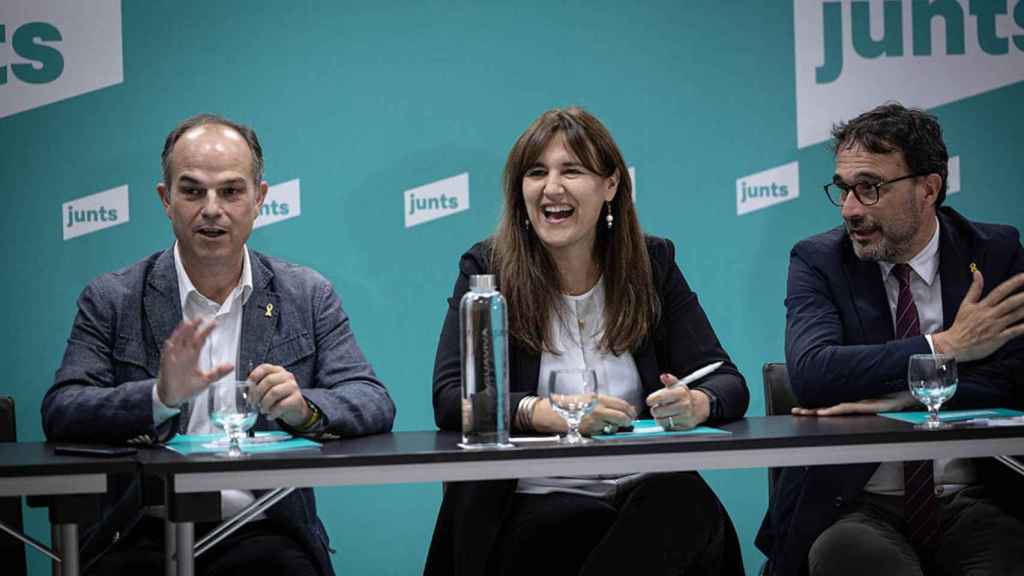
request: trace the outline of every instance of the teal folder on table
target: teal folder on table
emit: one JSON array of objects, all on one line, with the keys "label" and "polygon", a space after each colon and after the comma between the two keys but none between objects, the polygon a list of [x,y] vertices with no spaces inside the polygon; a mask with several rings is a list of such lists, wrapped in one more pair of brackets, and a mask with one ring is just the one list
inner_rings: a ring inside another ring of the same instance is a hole
[{"label": "teal folder on table", "polygon": [[[996,419],[1014,418],[1024,416],[1024,412],[1003,408],[992,408],[988,409],[959,410],[940,412],[939,417],[940,422],[954,422],[971,420]],[[924,411],[914,412],[887,412],[878,414],[881,416],[913,424],[923,424],[927,419],[928,412]]]},{"label": "teal folder on table", "polygon": [[[269,453],[305,449],[319,449],[322,445],[306,438],[294,437],[283,431],[272,431],[270,432],[257,432],[254,438],[244,438],[240,444],[241,451],[246,454]],[[227,445],[222,434],[203,434],[197,435],[179,434],[166,443],[165,447],[184,455],[201,454],[212,454],[227,451]]]},{"label": "teal folder on table", "polygon": [[690,435],[728,435],[732,432],[706,426],[698,426],[689,430],[671,431],[666,431],[652,419],[646,419],[633,421],[634,430],[627,432],[621,432],[610,435],[595,435],[590,438],[598,440],[632,439],[652,437]]}]

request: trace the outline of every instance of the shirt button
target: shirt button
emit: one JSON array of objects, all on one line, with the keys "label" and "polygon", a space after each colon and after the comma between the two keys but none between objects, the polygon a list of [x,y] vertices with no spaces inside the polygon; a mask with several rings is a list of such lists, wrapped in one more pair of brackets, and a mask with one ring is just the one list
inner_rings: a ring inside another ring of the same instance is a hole
[{"label": "shirt button", "polygon": [[944,488],[941,486],[936,486],[934,490],[935,495],[938,496],[942,496],[944,492]]}]

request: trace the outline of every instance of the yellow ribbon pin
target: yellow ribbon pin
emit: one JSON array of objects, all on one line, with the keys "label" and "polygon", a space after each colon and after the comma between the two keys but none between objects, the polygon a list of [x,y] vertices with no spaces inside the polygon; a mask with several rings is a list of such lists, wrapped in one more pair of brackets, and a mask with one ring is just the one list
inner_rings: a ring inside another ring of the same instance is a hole
[{"label": "yellow ribbon pin", "polygon": [[267,304],[266,306],[265,313],[265,317],[272,317],[273,305],[274,304]]},{"label": "yellow ribbon pin", "polygon": [[970,270],[972,273],[977,272],[978,272],[978,268],[976,264],[977,263],[972,262],[970,265]]}]

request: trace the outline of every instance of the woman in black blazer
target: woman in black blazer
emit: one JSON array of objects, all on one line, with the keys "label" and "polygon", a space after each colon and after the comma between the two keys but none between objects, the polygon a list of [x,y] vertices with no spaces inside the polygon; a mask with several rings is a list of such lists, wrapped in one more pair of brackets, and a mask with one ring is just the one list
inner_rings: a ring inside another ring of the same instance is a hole
[{"label": "woman in black blazer", "polygon": [[[443,430],[462,430],[458,305],[472,274],[494,274],[508,303],[510,382],[513,429],[523,434],[565,432],[566,424],[537,393],[539,381],[555,368],[592,367],[599,373],[599,404],[580,426],[585,435],[611,433],[638,418],[655,417],[665,428],[684,429],[738,419],[745,413],[749,397],[746,383],[719,342],[707,318],[675,262],[672,242],[642,234],[632,200],[632,186],[623,157],[604,125],[579,107],[547,111],[522,134],[510,153],[504,172],[504,211],[496,233],[464,254],[436,353],[433,399],[436,423]],[[698,474],[689,472],[605,477],[556,478],[449,483],[446,489],[424,573],[461,575],[542,573],[565,574],[743,574],[736,532],[722,504]],[[717,361],[721,367],[687,387],[667,388],[685,375]]]}]

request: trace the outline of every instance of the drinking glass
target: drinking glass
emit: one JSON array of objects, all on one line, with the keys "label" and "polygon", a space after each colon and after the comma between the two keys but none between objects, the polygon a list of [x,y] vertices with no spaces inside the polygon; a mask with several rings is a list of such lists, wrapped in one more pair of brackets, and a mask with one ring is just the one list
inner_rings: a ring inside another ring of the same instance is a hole
[{"label": "drinking glass", "polygon": [[930,429],[942,428],[938,413],[941,405],[955,394],[958,382],[956,362],[954,357],[941,354],[917,354],[910,357],[908,367],[908,381],[911,394],[928,408],[928,417],[923,427]]},{"label": "drinking glass", "polygon": [[207,390],[208,400],[207,404],[210,421],[225,432],[228,443],[228,451],[222,455],[229,457],[240,457],[242,453],[240,446],[240,440],[254,424],[258,415],[257,407],[250,399],[250,393],[256,387],[251,381],[238,381],[231,379],[224,379],[211,384]]},{"label": "drinking glass", "polygon": [[560,439],[560,443],[575,445],[589,443],[590,440],[582,437],[579,432],[579,426],[582,419],[587,413],[591,412],[596,404],[597,396],[597,382],[595,370],[587,369],[581,370],[556,370],[551,372],[548,385],[547,396],[553,409],[567,422],[569,429],[566,435]]}]

